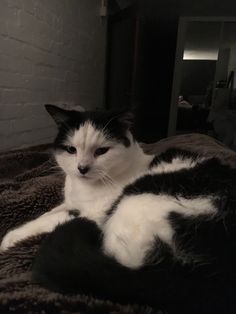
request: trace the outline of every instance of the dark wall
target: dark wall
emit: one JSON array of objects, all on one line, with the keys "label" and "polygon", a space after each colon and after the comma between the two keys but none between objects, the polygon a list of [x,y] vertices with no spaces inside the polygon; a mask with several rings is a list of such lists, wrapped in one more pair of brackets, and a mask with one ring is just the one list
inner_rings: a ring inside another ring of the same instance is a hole
[{"label": "dark wall", "polygon": [[108,42],[109,52],[108,59],[107,88],[107,95],[106,104],[107,108],[118,109],[122,107],[129,108],[132,91],[133,64],[134,62],[134,50],[136,34],[136,12],[133,10],[124,10],[109,18],[109,25]]},{"label": "dark wall", "polygon": [[146,0],[139,3],[139,13],[142,25],[142,32],[143,38],[140,49],[140,59],[136,85],[137,89],[136,100],[138,104],[139,119],[138,124],[138,134],[141,140],[148,142],[155,141],[167,135],[169,112],[171,97],[173,75],[175,60],[175,53],[179,16],[229,16],[236,15],[236,1],[226,0],[180,0]]}]

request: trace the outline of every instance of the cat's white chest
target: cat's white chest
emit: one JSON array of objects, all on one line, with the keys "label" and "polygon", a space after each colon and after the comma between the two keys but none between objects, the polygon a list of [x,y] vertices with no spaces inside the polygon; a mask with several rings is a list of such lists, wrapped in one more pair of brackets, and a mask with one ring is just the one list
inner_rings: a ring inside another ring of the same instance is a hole
[{"label": "cat's white chest", "polygon": [[119,195],[121,193],[121,189],[118,187],[108,187],[101,184],[97,185],[91,185],[81,182],[81,180],[72,179],[67,176],[65,184],[65,200],[66,206],[70,209],[78,209],[80,212],[80,216],[96,221],[99,225],[101,223],[104,217],[105,212],[109,209],[111,205]]}]

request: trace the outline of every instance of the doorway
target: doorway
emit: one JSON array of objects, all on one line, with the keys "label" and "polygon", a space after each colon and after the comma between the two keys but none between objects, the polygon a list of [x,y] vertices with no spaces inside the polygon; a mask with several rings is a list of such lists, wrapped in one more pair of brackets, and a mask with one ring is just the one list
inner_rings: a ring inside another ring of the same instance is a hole
[{"label": "doorway", "polygon": [[210,17],[203,18],[193,17],[181,17],[179,25],[175,68],[172,93],[171,107],[169,120],[168,135],[197,132],[209,134],[213,134],[228,145],[233,142],[236,132],[236,116],[235,112],[236,104],[236,89],[234,76],[236,72],[236,18]]}]

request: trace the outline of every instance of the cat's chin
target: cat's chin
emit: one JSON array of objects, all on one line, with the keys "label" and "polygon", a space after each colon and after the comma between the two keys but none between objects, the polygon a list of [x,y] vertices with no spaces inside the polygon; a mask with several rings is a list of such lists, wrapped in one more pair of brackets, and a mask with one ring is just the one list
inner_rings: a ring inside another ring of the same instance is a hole
[{"label": "cat's chin", "polygon": [[98,177],[88,176],[90,175],[85,176],[77,175],[77,178],[82,182],[87,182],[91,183],[99,181],[99,178]]},{"label": "cat's chin", "polygon": [[78,179],[83,180],[91,180],[94,178],[87,176],[77,175]]}]

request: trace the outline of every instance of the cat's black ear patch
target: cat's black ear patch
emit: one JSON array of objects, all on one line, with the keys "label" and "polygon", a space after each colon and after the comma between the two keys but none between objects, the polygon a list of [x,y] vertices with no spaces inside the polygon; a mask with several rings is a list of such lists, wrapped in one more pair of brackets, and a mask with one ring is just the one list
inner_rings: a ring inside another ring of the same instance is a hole
[{"label": "cat's black ear patch", "polygon": [[125,110],[116,114],[112,120],[113,120],[108,128],[109,129],[110,127],[110,132],[113,136],[121,141],[126,146],[124,147],[129,147],[130,145],[130,140],[127,136],[127,132],[128,130],[132,133],[133,133],[132,130],[134,123],[134,116],[132,112],[127,110]]},{"label": "cat's black ear patch", "polygon": [[52,117],[58,126],[60,126],[64,123],[70,119],[72,112],[72,111],[65,110],[58,107],[50,104],[46,104],[45,107],[47,111]]}]

